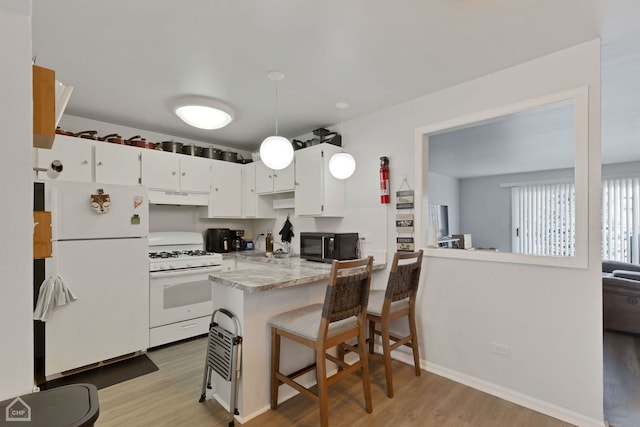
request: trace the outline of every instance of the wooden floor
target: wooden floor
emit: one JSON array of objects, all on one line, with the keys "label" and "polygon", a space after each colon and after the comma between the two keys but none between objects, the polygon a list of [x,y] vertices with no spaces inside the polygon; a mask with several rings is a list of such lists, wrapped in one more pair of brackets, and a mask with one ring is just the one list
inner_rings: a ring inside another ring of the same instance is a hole
[{"label": "wooden floor", "polygon": [[604,338],[604,408],[605,418],[611,427],[640,427],[640,336],[636,335],[605,331]]},{"label": "wooden floor", "polygon": [[[412,367],[394,360],[394,399],[386,398],[384,387],[384,370],[380,363],[371,362],[373,414],[365,413],[360,377],[353,375],[331,386],[329,390],[330,400],[330,426],[335,427],[419,426],[458,427],[553,427],[571,425],[424,371],[420,377],[415,377]],[[100,414],[96,427],[114,426],[227,426],[229,414],[210,397],[203,403],[198,403],[207,344],[206,338],[202,338],[148,352],[149,357],[159,366],[159,371],[103,389],[99,391]],[[275,411],[269,411],[245,423],[243,427],[319,426],[319,414],[316,402],[299,395],[284,403]]]}]

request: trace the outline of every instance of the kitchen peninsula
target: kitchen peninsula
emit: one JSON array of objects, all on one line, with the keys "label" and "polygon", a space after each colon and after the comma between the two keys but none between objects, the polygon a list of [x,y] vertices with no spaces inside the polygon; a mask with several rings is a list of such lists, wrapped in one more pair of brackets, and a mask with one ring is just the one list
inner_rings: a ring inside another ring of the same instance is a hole
[{"label": "kitchen peninsula", "polygon": [[[276,314],[311,304],[323,302],[331,264],[308,261],[297,257],[277,259],[258,254],[246,255],[241,252],[236,254],[225,254],[225,262],[235,262],[235,270],[211,274],[210,279],[214,285],[214,309],[223,308],[231,311],[237,316],[241,326],[242,344],[242,369],[238,387],[238,409],[240,414],[239,421],[244,422],[270,409],[270,331],[267,325],[268,320]],[[289,370],[294,371],[314,361],[314,355],[312,351],[283,340],[281,365],[285,371]],[[212,378],[212,384],[216,399],[228,408],[230,384],[214,374]],[[285,401],[297,393],[285,385],[280,392],[280,400]],[[233,327],[226,316],[216,316],[216,322],[233,332]],[[310,384],[315,383],[315,370],[301,377],[302,381],[306,381]],[[374,270],[384,269],[386,265],[374,261]]]}]

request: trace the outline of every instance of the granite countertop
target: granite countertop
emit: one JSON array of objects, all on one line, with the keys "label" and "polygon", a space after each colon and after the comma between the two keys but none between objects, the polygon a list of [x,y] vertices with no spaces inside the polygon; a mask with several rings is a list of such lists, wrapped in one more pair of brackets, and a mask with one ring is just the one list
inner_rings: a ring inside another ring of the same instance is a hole
[{"label": "granite countertop", "polygon": [[[331,264],[305,260],[295,256],[286,258],[269,258],[258,253],[247,255],[240,252],[223,255],[224,259],[230,259],[235,258],[236,262],[242,264],[234,271],[223,272],[210,274],[209,278],[213,282],[252,293],[295,286],[328,279],[331,268]],[[384,269],[386,264],[374,262],[373,270]]]}]

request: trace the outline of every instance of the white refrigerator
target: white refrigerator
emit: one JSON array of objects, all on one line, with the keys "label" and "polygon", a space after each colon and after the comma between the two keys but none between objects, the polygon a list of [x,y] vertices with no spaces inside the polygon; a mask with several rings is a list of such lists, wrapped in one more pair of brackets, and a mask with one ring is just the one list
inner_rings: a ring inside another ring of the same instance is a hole
[{"label": "white refrigerator", "polygon": [[54,181],[46,181],[45,186],[45,209],[52,212],[53,257],[46,259],[45,277],[60,277],[78,300],[55,308],[45,324],[45,376],[50,379],[66,372],[148,348],[149,312],[148,209],[147,191],[145,187]]}]

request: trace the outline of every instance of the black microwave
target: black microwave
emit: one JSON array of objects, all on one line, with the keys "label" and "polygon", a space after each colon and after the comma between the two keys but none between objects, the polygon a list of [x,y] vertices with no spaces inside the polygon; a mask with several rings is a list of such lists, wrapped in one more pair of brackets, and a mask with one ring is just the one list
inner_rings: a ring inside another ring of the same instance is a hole
[{"label": "black microwave", "polygon": [[358,233],[335,233],[313,232],[300,232],[300,257],[309,260],[330,263],[334,260],[349,260],[359,258],[359,242]]}]

